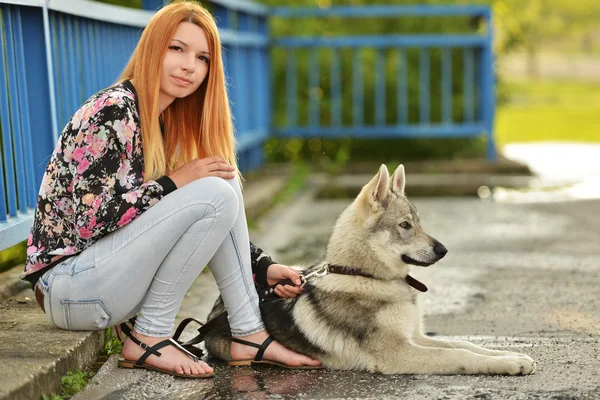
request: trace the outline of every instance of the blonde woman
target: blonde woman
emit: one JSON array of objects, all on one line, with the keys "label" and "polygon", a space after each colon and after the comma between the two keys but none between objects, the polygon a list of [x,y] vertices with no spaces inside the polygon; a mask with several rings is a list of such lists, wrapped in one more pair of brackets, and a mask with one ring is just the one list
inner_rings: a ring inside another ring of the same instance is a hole
[{"label": "blonde woman", "polygon": [[[235,153],[232,123],[225,84],[220,41],[216,25],[210,14],[195,2],[180,2],[163,7],[149,22],[118,84],[92,95],[74,115],[61,134],[42,181],[34,221],[28,243],[28,256],[23,277],[32,283],[39,304],[53,323],[60,328],[72,330],[97,330],[112,326],[138,314],[133,331],[124,343],[120,367],[147,368],[182,377],[201,378],[213,376],[213,369],[170,339],[175,317],[186,292],[205,266],[209,267],[216,280],[228,313],[232,336],[231,359],[279,363],[289,367],[316,367],[320,362],[288,350],[270,338],[261,319],[253,277],[259,282],[272,284],[287,278],[299,283],[297,270],[275,263],[249,241]],[[302,291],[298,287],[277,285],[277,295],[292,298]]]}]

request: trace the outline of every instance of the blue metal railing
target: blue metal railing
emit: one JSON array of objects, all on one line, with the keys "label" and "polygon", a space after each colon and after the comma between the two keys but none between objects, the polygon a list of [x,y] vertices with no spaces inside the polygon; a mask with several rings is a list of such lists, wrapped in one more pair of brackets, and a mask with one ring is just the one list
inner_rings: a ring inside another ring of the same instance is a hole
[{"label": "blue metal railing", "polygon": [[[72,115],[91,94],[115,82],[132,52],[144,26],[152,16],[153,12],[123,8],[90,1],[50,0],[0,0],[0,124],[2,143],[2,162],[0,168],[0,251],[24,240],[28,235],[42,177],[60,132]],[[268,87],[268,51],[267,8],[254,3],[230,0],[214,0],[206,3],[217,19],[224,48],[224,56],[238,144],[239,164],[242,170],[254,169],[263,162],[262,144],[269,132],[269,97],[264,95]]]},{"label": "blue metal railing", "polygon": [[[318,136],[339,137],[343,136],[384,137],[453,137],[487,135],[487,159],[496,160],[496,154],[493,135],[494,101],[494,84],[492,47],[493,31],[490,8],[486,6],[383,6],[349,7],[340,6],[327,8],[275,8],[271,16],[283,18],[330,17],[359,17],[450,16],[480,17],[485,24],[484,33],[460,34],[381,35],[373,36],[356,35],[336,37],[309,36],[280,37],[273,40],[273,46],[284,50],[287,64],[286,81],[286,123],[274,126],[274,133],[283,136]],[[352,51],[351,108],[352,119],[344,124],[343,117],[340,51]],[[373,68],[374,79],[373,124],[365,123],[365,71],[363,55],[365,51],[375,51]],[[461,51],[463,60],[462,94],[462,119],[458,120],[453,115],[453,56]],[[439,95],[441,114],[438,122],[431,117],[432,96],[439,96],[431,90],[432,51],[441,51],[440,67],[441,84]],[[391,74],[386,72],[386,62],[389,57],[395,58],[396,103],[395,118],[391,121],[387,117],[386,86]],[[321,97],[319,57],[329,51],[330,66],[329,77],[329,93]],[[418,79],[418,119],[409,121],[409,100],[408,81]],[[407,55],[412,48],[418,51],[418,76],[409,75]],[[302,78],[298,72],[297,53],[308,52],[307,76]],[[321,123],[321,99],[329,96],[329,124]],[[300,101],[308,101],[308,120],[306,124],[299,124]],[[298,83],[301,77],[307,84],[306,99],[299,97]]]}]

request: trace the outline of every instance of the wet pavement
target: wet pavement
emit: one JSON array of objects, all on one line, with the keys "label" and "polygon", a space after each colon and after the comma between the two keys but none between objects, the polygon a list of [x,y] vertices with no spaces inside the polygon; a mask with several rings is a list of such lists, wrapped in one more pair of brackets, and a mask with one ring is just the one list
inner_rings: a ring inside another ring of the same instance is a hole
[{"label": "wet pavement", "polygon": [[529,183],[527,190],[502,189],[494,190],[495,201],[520,202],[546,202],[563,201],[575,199],[600,199],[600,143],[543,142],[540,143],[518,143],[505,145],[503,151],[505,156],[515,161],[527,164],[537,177]]},{"label": "wet pavement", "polygon": [[[554,202],[513,204],[472,198],[443,197],[439,198],[413,198],[425,229],[448,247],[449,253],[442,261],[429,268],[414,268],[412,274],[430,288],[422,295],[427,333],[441,337],[465,339],[488,348],[513,350],[528,354],[537,361],[535,374],[523,377],[477,376],[389,376],[358,372],[330,371],[289,371],[276,368],[233,368],[208,360],[215,368],[215,378],[208,380],[185,380],[145,371],[126,371],[115,368],[117,356],[113,356],[101,369],[87,390],[74,398],[133,399],[187,399],[198,398],[221,399],[376,399],[393,398],[418,399],[600,399],[600,200],[577,200]],[[252,233],[252,240],[280,262],[290,264],[306,264],[323,257],[328,236],[339,213],[350,203],[351,199],[315,200],[318,188],[328,184],[318,177],[312,177],[313,185],[290,202],[278,206],[263,219],[258,230]],[[179,317],[192,316],[204,319],[217,293],[210,274],[202,273],[186,297]],[[407,177],[407,191],[411,182]]]}]

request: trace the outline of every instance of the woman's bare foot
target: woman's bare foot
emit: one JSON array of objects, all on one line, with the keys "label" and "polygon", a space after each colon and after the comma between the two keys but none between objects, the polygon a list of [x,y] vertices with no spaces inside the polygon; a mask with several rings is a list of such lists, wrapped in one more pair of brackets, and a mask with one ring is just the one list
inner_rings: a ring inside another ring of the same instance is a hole
[{"label": "woman's bare foot", "polygon": [[[163,369],[186,375],[197,375],[213,373],[213,369],[201,360],[196,362],[188,355],[174,346],[169,345],[158,350],[162,356],[150,355],[145,361],[145,363]],[[128,338],[123,345],[122,355],[126,360],[137,361],[146,351],[132,341]],[[140,341],[150,347],[168,338],[166,337],[156,337],[148,336],[132,331],[132,334]]]},{"label": "woman's bare foot", "polygon": [[[284,347],[276,341],[273,341],[266,349],[262,359],[276,361],[289,366],[320,366],[321,362],[295,352]],[[234,361],[252,359],[256,356],[258,349],[250,346],[235,342],[232,342],[230,352],[231,359]],[[265,330],[252,335],[237,337],[240,339],[261,345],[269,336]]]}]

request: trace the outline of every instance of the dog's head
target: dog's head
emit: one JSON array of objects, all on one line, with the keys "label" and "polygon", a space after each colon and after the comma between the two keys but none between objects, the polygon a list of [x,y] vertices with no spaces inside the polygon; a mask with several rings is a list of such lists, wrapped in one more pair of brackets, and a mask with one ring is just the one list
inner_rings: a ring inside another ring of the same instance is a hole
[{"label": "dog's head", "polygon": [[386,166],[382,165],[379,171],[371,181],[365,185],[356,200],[355,207],[360,210],[361,218],[367,244],[381,265],[392,269],[392,273],[406,270],[406,265],[428,266],[438,261],[446,255],[447,249],[438,241],[426,233],[421,226],[418,212],[404,194],[405,182],[405,173],[403,165],[399,166],[391,177]]}]

